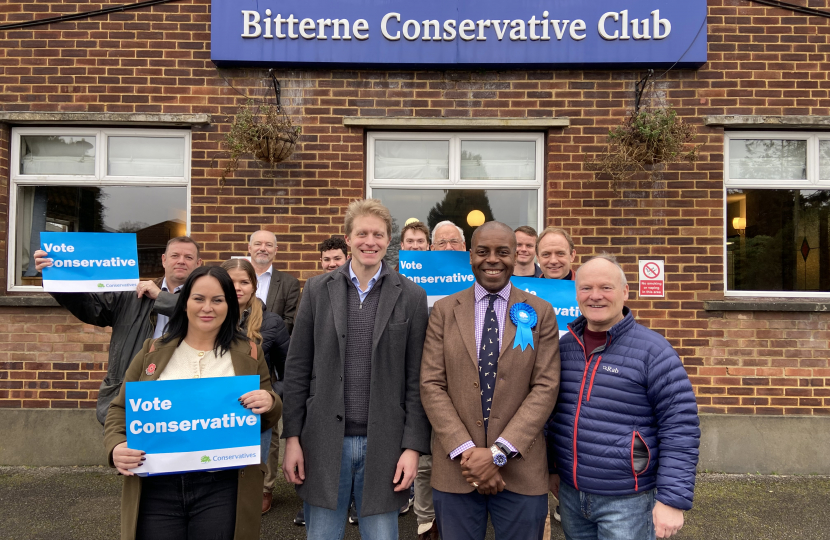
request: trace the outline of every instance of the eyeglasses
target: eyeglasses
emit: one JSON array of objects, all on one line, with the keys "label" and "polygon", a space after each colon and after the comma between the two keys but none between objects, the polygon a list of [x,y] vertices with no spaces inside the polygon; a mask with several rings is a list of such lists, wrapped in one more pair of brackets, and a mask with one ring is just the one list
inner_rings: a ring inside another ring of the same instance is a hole
[{"label": "eyeglasses", "polygon": [[449,240],[440,240],[435,244],[439,247],[444,247],[448,244],[452,245],[454,247],[462,245],[464,243],[460,240],[456,239],[453,239]]}]

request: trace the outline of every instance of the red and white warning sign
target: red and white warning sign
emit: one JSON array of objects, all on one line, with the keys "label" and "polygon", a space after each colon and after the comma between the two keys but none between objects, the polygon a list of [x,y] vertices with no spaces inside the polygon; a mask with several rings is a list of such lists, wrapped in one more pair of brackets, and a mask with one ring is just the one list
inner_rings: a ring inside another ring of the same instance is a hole
[{"label": "red and white warning sign", "polygon": [[664,297],[664,284],[665,280],[664,273],[664,261],[660,260],[639,260],[639,297]]}]

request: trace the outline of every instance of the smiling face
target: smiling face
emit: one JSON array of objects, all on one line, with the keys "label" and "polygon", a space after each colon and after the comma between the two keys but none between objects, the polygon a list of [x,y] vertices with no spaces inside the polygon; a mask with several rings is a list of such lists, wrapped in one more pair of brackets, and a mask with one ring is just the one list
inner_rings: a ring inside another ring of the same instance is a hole
[{"label": "smiling face", "polygon": [[264,267],[269,265],[274,261],[277,250],[277,244],[274,235],[267,231],[257,231],[252,235],[248,250],[253,263],[260,267]]},{"label": "smiling face", "polygon": [[484,225],[479,228],[474,235],[470,255],[471,266],[477,282],[489,292],[494,293],[500,291],[505,287],[512,276],[516,260],[516,252],[515,235],[508,227],[492,222],[491,226]]},{"label": "smiling face", "polygon": [[331,250],[323,251],[321,255],[321,266],[324,271],[328,273],[342,266],[346,262],[347,258],[341,249],[335,249]]},{"label": "smiling face", "polygon": [[536,237],[524,233],[520,231],[515,233],[517,248],[517,263],[521,265],[528,265],[533,263],[535,257]]},{"label": "smiling face", "polygon": [[377,269],[386,253],[389,243],[389,237],[386,224],[383,219],[371,214],[355,216],[351,232],[345,239],[351,250],[353,263],[360,265],[367,269]]},{"label": "smiling face", "polygon": [[208,274],[197,279],[193,284],[187,301],[186,308],[188,320],[188,333],[193,332],[215,339],[228,313],[228,307],[222,287],[217,279]]},{"label": "smiling face", "polygon": [[241,310],[247,308],[252,297],[255,292],[255,287],[246,271],[241,268],[228,269],[228,273],[234,284],[239,305]]},{"label": "smiling face", "polygon": [[402,239],[400,249],[403,250],[427,251],[428,247],[428,243],[427,238],[423,231],[413,229],[409,229],[404,233],[404,237]]},{"label": "smiling face", "polygon": [[588,329],[597,332],[607,331],[623,318],[622,310],[629,291],[628,285],[623,285],[619,268],[609,261],[602,259],[592,259],[580,268],[576,278],[576,291],[579,308],[586,319]]},{"label": "smiling face", "polygon": [[165,276],[168,286],[171,290],[183,284],[194,269],[201,265],[201,259],[199,258],[196,246],[190,243],[184,242],[177,242],[169,245],[162,257],[162,264],[165,270]]},{"label": "smiling face", "polygon": [[466,251],[466,245],[459,232],[455,226],[445,225],[434,231],[434,237],[432,247],[433,251],[443,250],[462,251]]},{"label": "smiling face", "polygon": [[538,246],[538,262],[546,278],[551,279],[562,279],[567,277],[571,270],[576,254],[576,250],[571,250],[567,240],[561,234],[551,233],[543,237]]}]

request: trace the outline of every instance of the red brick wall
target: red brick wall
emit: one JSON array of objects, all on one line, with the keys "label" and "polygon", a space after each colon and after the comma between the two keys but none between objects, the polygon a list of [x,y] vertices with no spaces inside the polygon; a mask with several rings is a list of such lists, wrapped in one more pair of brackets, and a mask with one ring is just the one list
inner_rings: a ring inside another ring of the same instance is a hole
[{"label": "red brick wall", "polygon": [[[709,1],[709,63],[698,70],[658,72],[655,99],[674,105],[685,120],[698,126],[702,157],[697,163],[670,166],[655,185],[637,178],[615,194],[607,181],[596,181],[583,165],[585,154],[599,151],[607,133],[633,107],[633,84],[642,74],[628,71],[428,71],[277,71],[288,112],[304,132],[293,157],[273,170],[248,160],[222,189],[218,180],[224,161],[213,162],[241,96],[271,97],[266,70],[243,69],[217,70],[209,60],[209,0],[182,1],[89,19],[0,33],[0,110],[181,113],[211,113],[213,124],[193,130],[191,234],[204,245],[204,259],[214,263],[245,252],[247,234],[264,226],[280,235],[279,267],[305,279],[317,273],[316,243],[341,230],[342,215],[348,200],[365,196],[364,131],[343,126],[342,116],[491,117],[571,117],[571,127],[548,131],[546,225],[566,226],[573,232],[581,258],[601,250],[617,254],[632,282],[636,282],[638,258],[665,258],[668,297],[658,300],[632,299],[629,304],[643,323],[664,334],[679,351],[695,386],[702,412],[750,414],[830,414],[830,389],[828,314],[705,312],[702,302],[723,298],[723,130],[703,127],[701,117],[720,114],[830,115],[828,68],[828,20],[738,0]],[[73,322],[64,310],[48,308],[2,308],[0,320],[0,405],[8,407],[91,407],[105,368],[107,332]],[[0,24],[95,9],[123,1],[92,3],[42,0],[0,4]],[[0,130],[0,219],[7,223],[9,133]],[[830,0],[808,2],[811,8],[830,10]]]}]

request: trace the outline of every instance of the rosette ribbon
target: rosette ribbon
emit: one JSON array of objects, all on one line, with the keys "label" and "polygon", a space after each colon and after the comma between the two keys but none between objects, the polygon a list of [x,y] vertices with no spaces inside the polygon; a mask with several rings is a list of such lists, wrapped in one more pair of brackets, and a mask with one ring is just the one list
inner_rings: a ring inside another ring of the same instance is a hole
[{"label": "rosette ribbon", "polygon": [[513,305],[510,311],[510,316],[511,320],[517,327],[513,348],[521,347],[523,352],[527,346],[534,348],[532,330],[536,325],[538,318],[537,314],[533,308],[529,305],[524,303],[518,303]]}]

